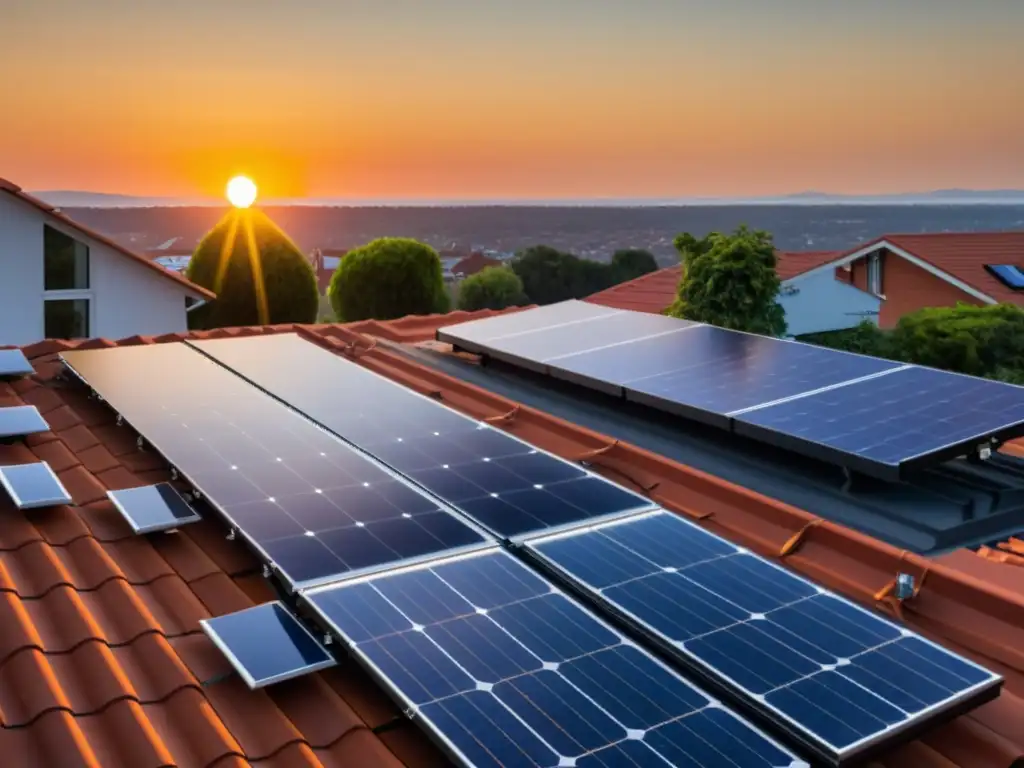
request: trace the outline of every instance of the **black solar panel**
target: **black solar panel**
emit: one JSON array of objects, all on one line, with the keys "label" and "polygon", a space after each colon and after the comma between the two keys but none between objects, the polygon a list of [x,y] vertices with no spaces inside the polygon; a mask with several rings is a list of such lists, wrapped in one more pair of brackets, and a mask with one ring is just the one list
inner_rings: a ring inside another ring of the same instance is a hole
[{"label": "black solar panel", "polygon": [[447,550],[479,546],[488,540],[479,532],[409,484],[197,352],[179,343],[63,353],[65,362],[199,489],[278,570],[293,588],[330,581],[352,573],[425,557]]},{"label": "black solar panel", "polygon": [[402,704],[461,764],[478,768],[510,768],[584,766],[595,768],[727,768],[794,768],[805,763],[628,640],[505,552],[493,551],[438,562],[304,593],[309,605]]},{"label": "black solar panel", "polygon": [[141,534],[174,529],[186,524],[199,521],[201,517],[171,484],[165,482],[152,485],[109,491],[107,495],[116,509],[121,513],[136,534]]},{"label": "black solar panel", "polygon": [[723,686],[763,716],[769,717],[829,762],[841,763],[884,745],[943,714],[974,706],[996,695],[1002,681],[997,675],[829,592],[670,513],[662,511],[525,543],[547,565],[583,589],[593,600],[642,630],[687,666]]},{"label": "black solar panel", "polygon": [[270,336],[190,342],[193,346],[407,477],[502,538],[512,538],[529,532],[575,524],[581,521],[627,513],[652,506],[650,501],[498,430],[468,418],[290,333]]}]

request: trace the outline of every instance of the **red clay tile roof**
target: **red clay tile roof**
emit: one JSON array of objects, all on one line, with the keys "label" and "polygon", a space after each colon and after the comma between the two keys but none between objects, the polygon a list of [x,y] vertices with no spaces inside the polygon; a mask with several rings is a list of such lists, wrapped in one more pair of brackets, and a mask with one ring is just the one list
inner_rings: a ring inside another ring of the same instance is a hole
[{"label": "red clay tile roof", "polygon": [[915,256],[1000,302],[1024,304],[1024,294],[1012,290],[985,269],[985,265],[1007,264],[1024,266],[1024,231],[1007,232],[945,233],[923,234],[899,234],[887,235],[873,242],[885,241]]},{"label": "red clay tile roof", "polygon": [[140,263],[195,293],[208,299],[216,298],[214,293],[188,280],[179,273],[166,269],[148,257],[134,252],[103,235],[70,218],[48,203],[25,192],[17,185],[0,177],[0,192],[10,193],[41,211],[58,219],[61,223],[110,248],[117,253]]},{"label": "red clay tile roof", "polygon": [[[675,299],[681,274],[681,265],[674,265],[611,287],[585,298],[590,302],[614,308],[654,313],[660,313],[669,307]],[[778,262],[777,269],[780,279],[787,280],[838,258],[844,254],[834,251],[804,252],[780,252],[776,253]]]},{"label": "red clay tile roof", "polygon": [[[0,405],[36,404],[53,431],[0,449],[0,463],[48,460],[74,498],[74,506],[22,512],[0,499],[0,762],[6,768],[119,768],[245,766],[386,768],[399,765],[433,768],[446,764],[441,755],[392,705],[377,686],[352,663],[253,693],[236,677],[220,678],[230,667],[197,626],[200,618],[231,612],[274,597],[260,576],[259,561],[239,542],[228,542],[219,523],[206,519],[170,535],[134,536],[105,498],[105,490],[169,479],[167,470],[155,455],[136,451],[134,434],[81,388],[56,379],[60,349],[108,346],[116,342],[94,340],[85,342],[42,342],[24,349],[37,371],[32,378],[0,385]],[[586,458],[612,479],[645,489],[652,500],[858,601],[901,616],[915,629],[985,664],[1007,677],[1000,698],[875,759],[874,768],[1008,768],[1024,756],[1024,584],[1016,567],[989,561],[965,549],[931,562],[653,454],[578,427],[427,368],[374,342],[372,335],[402,343],[430,340],[437,327],[495,313],[457,313],[445,316],[413,317],[386,323],[248,328],[197,334],[202,338],[292,331],[471,416],[488,420],[530,442],[570,460]],[[915,574],[921,592],[899,607],[886,596],[898,570]],[[178,341],[185,336],[169,335],[157,339],[133,337],[117,345]]]}]

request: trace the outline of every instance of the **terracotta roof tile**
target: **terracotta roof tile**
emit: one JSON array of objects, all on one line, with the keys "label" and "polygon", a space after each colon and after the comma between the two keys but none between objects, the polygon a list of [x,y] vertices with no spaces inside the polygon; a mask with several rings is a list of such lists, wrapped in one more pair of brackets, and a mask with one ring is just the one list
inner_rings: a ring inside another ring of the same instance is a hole
[{"label": "terracotta roof tile", "polygon": [[[652,313],[660,313],[669,307],[675,299],[682,271],[681,264],[656,271],[617,285],[587,297],[586,301],[615,308]],[[835,251],[810,252],[777,252],[778,265],[777,271],[781,280],[788,280],[814,268],[841,257],[844,253]]]},{"label": "terracotta roof tile", "polygon": [[133,260],[144,265],[192,292],[208,299],[215,299],[215,294],[205,288],[191,282],[178,273],[167,269],[144,255],[136,253],[106,236],[72,219],[53,206],[25,192],[13,182],[0,178],[0,192],[8,193],[46,214],[55,218],[63,224],[87,237],[108,247],[120,255]]},{"label": "terracotta roof tile", "polygon": [[[60,370],[52,355],[65,345],[35,344],[36,378],[4,387],[0,397],[43,403],[54,431],[21,444],[0,446],[0,460],[52,460],[79,505],[22,513],[0,499],[0,750],[3,765],[108,768],[162,766],[333,766],[438,768],[447,762],[421,731],[403,718],[384,692],[350,659],[324,672],[253,693],[228,673],[231,666],[198,627],[199,619],[236,610],[273,598],[256,557],[214,520],[204,520],[172,534],[135,537],[104,495],[106,490],[170,477],[153,452],[136,450],[134,433],[71,385],[50,379]],[[1017,618],[1024,609],[1024,584],[1019,567],[986,559],[966,550],[928,562],[827,522],[813,525],[807,514],[623,443],[603,454],[596,469],[619,481],[657,486],[651,498],[764,555],[775,556],[798,534],[785,563],[806,575],[861,602],[901,613],[911,626],[1005,674],[1008,682],[1001,698],[874,760],[882,768],[1006,768],[1024,754],[1024,652],[1024,629]],[[515,403],[420,366],[374,342],[366,333],[395,342],[426,342],[440,326],[493,312],[299,328],[299,333],[421,392],[437,392],[445,403],[477,418],[512,413]],[[608,439],[523,406],[501,425],[524,439],[571,460],[610,443]],[[919,596],[897,608],[875,596],[902,568],[926,577]],[[1016,543],[994,550],[1011,556]],[[260,331],[296,330],[288,326]]]}]

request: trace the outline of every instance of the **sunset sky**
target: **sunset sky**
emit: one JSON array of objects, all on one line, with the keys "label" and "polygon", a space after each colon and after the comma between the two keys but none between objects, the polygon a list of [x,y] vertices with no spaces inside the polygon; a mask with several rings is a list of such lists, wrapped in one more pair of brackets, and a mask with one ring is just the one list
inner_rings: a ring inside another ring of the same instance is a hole
[{"label": "sunset sky", "polygon": [[280,0],[0,0],[0,175],[30,189],[72,189],[144,195],[217,195],[234,172],[252,175],[265,195],[409,199],[755,196],[814,190],[864,194],[950,188],[1024,188],[1023,0]]}]

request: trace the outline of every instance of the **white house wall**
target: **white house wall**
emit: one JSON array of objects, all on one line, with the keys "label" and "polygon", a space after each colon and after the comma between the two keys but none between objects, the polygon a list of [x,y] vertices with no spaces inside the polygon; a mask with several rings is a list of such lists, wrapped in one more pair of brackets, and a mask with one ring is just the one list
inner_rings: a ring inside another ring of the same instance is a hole
[{"label": "white house wall", "polygon": [[778,301],[785,310],[789,336],[853,328],[865,319],[877,322],[881,306],[881,299],[837,279],[832,269],[798,276],[784,282]]},{"label": "white house wall", "polygon": [[43,339],[44,260],[43,255],[44,223],[49,225],[88,245],[90,262],[90,336],[117,339],[137,334],[152,335],[185,331],[187,327],[185,301],[188,291],[143,265],[82,234],[11,195],[0,193],[0,345],[23,345]]}]

